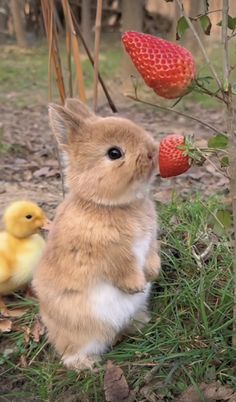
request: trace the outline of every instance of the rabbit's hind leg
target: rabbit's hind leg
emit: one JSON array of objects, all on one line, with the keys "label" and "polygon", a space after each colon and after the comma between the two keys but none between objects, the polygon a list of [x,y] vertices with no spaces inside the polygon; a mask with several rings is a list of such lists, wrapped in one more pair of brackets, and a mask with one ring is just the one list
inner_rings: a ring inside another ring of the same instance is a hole
[{"label": "rabbit's hind leg", "polygon": [[126,335],[133,335],[138,332],[142,331],[142,330],[145,326],[151,319],[150,313],[149,313],[148,309],[142,309],[137,312],[128,326],[125,328],[124,333]]},{"label": "rabbit's hind leg", "polygon": [[74,353],[72,354],[65,353],[62,357],[62,361],[67,368],[73,369],[77,371],[88,369],[92,370],[97,362],[101,359],[100,355],[107,351],[108,347],[106,343],[94,339],[89,342]]}]

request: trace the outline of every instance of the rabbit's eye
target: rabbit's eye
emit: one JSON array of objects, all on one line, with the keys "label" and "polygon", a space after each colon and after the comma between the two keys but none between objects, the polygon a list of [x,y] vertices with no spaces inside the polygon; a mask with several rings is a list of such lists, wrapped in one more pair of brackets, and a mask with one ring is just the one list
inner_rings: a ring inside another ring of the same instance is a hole
[{"label": "rabbit's eye", "polygon": [[123,155],[123,153],[121,149],[117,147],[113,147],[111,148],[107,151],[107,153],[108,157],[112,160],[115,160],[121,158]]}]

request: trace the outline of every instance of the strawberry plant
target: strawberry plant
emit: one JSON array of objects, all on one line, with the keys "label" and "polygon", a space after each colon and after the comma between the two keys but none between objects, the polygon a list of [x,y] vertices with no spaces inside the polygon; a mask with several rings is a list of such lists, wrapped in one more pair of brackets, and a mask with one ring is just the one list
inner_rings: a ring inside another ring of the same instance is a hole
[{"label": "strawberry plant", "polygon": [[[210,72],[209,76],[201,77],[192,54],[182,46],[156,37],[138,32],[125,32],[122,37],[123,44],[133,63],[147,85],[154,90],[157,95],[166,99],[178,99],[171,107],[151,103],[138,97],[135,85],[135,96],[129,97],[141,103],[184,116],[197,122],[214,132],[214,136],[209,139],[207,149],[198,149],[193,142],[181,135],[169,135],[161,141],[159,154],[160,176],[166,178],[184,173],[188,170],[193,163],[201,165],[207,160],[219,171],[228,178],[232,204],[232,216],[226,211],[222,210],[220,217],[221,222],[226,222],[225,227],[233,226],[234,233],[232,241],[235,259],[234,264],[235,287],[234,296],[233,327],[232,345],[236,347],[236,131],[235,104],[236,86],[231,80],[230,73],[236,66],[231,66],[229,60],[229,41],[236,36],[236,17],[229,16],[229,0],[222,0],[221,19],[217,25],[221,26],[222,60],[222,79],[218,74],[198,33],[193,23],[198,20],[205,34],[210,35],[212,26],[211,19],[211,13],[219,10],[209,11],[209,0],[203,0],[204,6],[204,12],[194,17],[187,16],[182,0],[164,0],[168,2],[176,2],[180,12],[181,16],[177,23],[176,32],[176,40],[180,39],[187,30],[191,31],[200,48]],[[226,112],[226,126],[225,130],[211,125],[197,116],[187,114],[175,109],[176,104],[191,91],[197,91],[206,96],[211,96],[221,102]],[[218,157],[217,165],[211,160],[211,156]],[[215,83],[216,91],[209,84]]]}]

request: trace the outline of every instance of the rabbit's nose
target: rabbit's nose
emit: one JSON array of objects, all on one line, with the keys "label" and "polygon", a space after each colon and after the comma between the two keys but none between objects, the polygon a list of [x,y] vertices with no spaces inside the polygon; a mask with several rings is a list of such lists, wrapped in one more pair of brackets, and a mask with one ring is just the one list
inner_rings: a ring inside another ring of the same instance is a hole
[{"label": "rabbit's nose", "polygon": [[149,158],[150,160],[154,158],[154,153],[150,151],[147,153],[148,160]]}]

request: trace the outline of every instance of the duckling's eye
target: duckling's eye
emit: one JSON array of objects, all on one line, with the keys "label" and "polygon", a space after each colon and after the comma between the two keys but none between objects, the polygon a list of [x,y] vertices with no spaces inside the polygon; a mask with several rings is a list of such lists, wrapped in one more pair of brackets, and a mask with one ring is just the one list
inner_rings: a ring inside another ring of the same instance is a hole
[{"label": "duckling's eye", "polygon": [[112,160],[115,160],[120,158],[124,155],[123,154],[122,150],[118,147],[113,147],[111,148],[107,151],[107,153],[108,157]]},{"label": "duckling's eye", "polygon": [[26,217],[26,219],[31,220],[32,219],[32,215],[29,214],[29,215],[24,216]]}]

